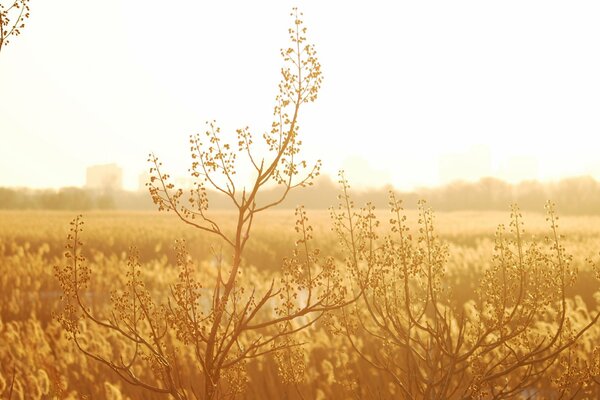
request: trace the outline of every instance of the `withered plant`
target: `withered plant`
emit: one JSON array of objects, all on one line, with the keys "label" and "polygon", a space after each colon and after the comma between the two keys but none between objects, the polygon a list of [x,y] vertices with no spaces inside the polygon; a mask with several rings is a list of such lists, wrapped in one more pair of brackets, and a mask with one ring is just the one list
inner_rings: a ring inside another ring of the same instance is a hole
[{"label": "withered plant", "polygon": [[[299,156],[301,142],[297,133],[301,107],[316,100],[322,82],[321,67],[312,44],[308,44],[301,14],[294,9],[292,27],[289,31],[291,46],[281,51],[285,64],[274,109],[274,119],[270,131],[257,140],[248,128],[238,129],[235,144],[227,143],[215,122],[209,122],[207,132],[189,137],[192,161],[190,172],[196,184],[192,190],[177,189],[155,155],[150,155],[151,173],[149,191],[159,210],[174,213],[184,223],[221,240],[229,253],[229,259],[220,260],[213,274],[198,274],[183,242],[177,244],[179,278],[163,301],[157,301],[142,279],[141,267],[134,250],[130,255],[126,288],[112,294],[112,311],[104,314],[91,308],[86,302],[86,291],[89,287],[91,270],[81,252],[82,218],[73,220],[68,240],[65,265],[56,268],[56,273],[64,292],[64,310],[59,318],[68,335],[83,353],[113,369],[124,381],[152,392],[168,394],[177,399],[213,399],[235,395],[246,385],[244,370],[247,360],[272,353],[278,361],[283,379],[293,383],[302,378],[303,357],[299,356],[297,347],[303,343],[294,335],[313,324],[328,311],[346,304],[346,294],[332,258],[323,259],[310,245],[311,229],[303,209],[298,208],[296,229],[300,236],[294,256],[285,260],[280,278],[272,278],[266,283],[244,280],[243,254],[251,234],[256,215],[281,203],[291,190],[309,185],[319,173],[320,161],[310,168]],[[208,188],[229,199],[236,211],[232,230],[214,219],[209,211]],[[120,352],[103,351],[94,344],[86,327],[93,325],[104,329],[119,345]],[[255,172],[249,188],[239,183],[237,171],[243,161]],[[282,188],[279,198],[270,202],[261,202],[260,192],[270,184]],[[185,371],[184,365],[191,357],[193,368]]]},{"label": "withered plant", "polygon": [[9,1],[0,0],[0,53],[2,50],[3,46],[8,45],[11,37],[20,35],[22,30],[25,26],[25,21],[29,16],[29,0],[7,0]]},{"label": "withered plant", "polygon": [[581,370],[562,383],[555,380],[553,388],[549,387],[556,373],[550,370],[564,367],[580,339],[598,320],[600,313],[577,317],[578,323],[568,315],[567,289],[573,284],[577,273],[561,241],[553,203],[546,204],[549,233],[542,243],[525,240],[521,213],[515,205],[512,209],[508,233],[502,224],[497,231],[492,265],[474,286],[478,288],[467,304],[457,302],[445,276],[448,251],[435,232],[433,214],[424,201],[419,203],[418,231],[413,234],[409,228],[400,201],[390,192],[390,215],[388,228],[383,229],[372,205],[356,210],[348,191],[349,185],[341,175],[342,194],[339,207],[332,210],[334,225],[360,300],[343,309],[339,317],[340,331],[363,360],[377,370],[390,376],[402,399],[485,399],[542,398],[550,393],[575,396],[582,387],[591,383],[582,378]]}]

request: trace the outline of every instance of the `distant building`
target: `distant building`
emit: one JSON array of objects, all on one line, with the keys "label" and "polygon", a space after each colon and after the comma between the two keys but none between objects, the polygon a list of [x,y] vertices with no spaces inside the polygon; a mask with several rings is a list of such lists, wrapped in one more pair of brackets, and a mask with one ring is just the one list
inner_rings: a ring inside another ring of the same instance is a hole
[{"label": "distant building", "polygon": [[122,190],[123,186],[123,173],[121,168],[116,164],[107,164],[103,165],[88,166],[86,174],[86,183],[85,187],[89,189],[104,190],[108,190],[112,191],[117,190]]},{"label": "distant building", "polygon": [[439,159],[439,179],[441,184],[447,184],[456,181],[476,181],[484,177],[492,176],[491,159],[490,149],[485,146],[474,146],[464,152],[448,154],[442,155]]},{"label": "distant building", "polygon": [[375,167],[367,160],[359,156],[354,155],[345,159],[343,163],[343,169],[345,173],[345,177],[354,185],[358,187],[367,188],[383,187],[384,186],[391,183],[391,177],[389,173]]},{"label": "distant building", "polygon": [[538,162],[534,157],[524,156],[512,156],[503,165],[500,172],[501,177],[505,180],[511,183],[516,183],[521,181],[538,179]]}]

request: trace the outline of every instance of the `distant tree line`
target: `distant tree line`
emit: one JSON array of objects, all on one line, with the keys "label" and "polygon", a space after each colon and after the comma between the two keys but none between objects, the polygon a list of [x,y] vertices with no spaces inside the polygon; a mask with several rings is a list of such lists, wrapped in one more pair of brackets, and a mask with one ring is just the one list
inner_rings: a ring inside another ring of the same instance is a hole
[{"label": "distant tree line", "polygon": [[[600,183],[590,177],[574,177],[551,183],[543,183],[536,181],[527,181],[512,185],[495,178],[485,178],[475,183],[458,182],[443,187],[421,191],[417,197],[427,199],[433,208],[440,211],[463,210],[506,210],[509,204],[516,203],[522,210],[535,211],[541,211],[546,201],[550,200],[557,204],[562,214],[600,214]],[[412,204],[417,199],[413,198]]]},{"label": "distant tree line", "polygon": [[57,210],[102,210],[125,209],[147,209],[151,208],[151,202],[147,193],[125,192],[126,191],[113,192],[99,191],[74,187],[66,187],[56,190],[46,189],[42,190],[24,189],[0,188],[0,209],[34,209]]},{"label": "distant tree line", "polygon": [[[486,210],[495,210],[506,211],[512,203],[517,203],[522,210],[541,212],[546,201],[551,200],[559,207],[561,214],[582,215],[600,214],[600,183],[590,177],[574,177],[551,183],[544,183],[537,181],[526,181],[514,185],[495,178],[484,178],[477,182],[465,182],[459,181],[439,187],[431,188],[421,188],[414,191],[399,193],[398,197],[402,199],[404,207],[408,209],[416,209],[419,199],[425,199],[432,208],[437,211]],[[299,193],[292,193],[283,205],[290,208],[303,203],[307,208],[320,209],[327,208],[337,203],[338,185],[325,175],[316,184]],[[378,209],[384,209],[388,207],[389,198],[388,193],[393,187],[389,186],[377,189],[353,190],[355,200],[358,205],[370,202]]]},{"label": "distant tree line", "polygon": [[[417,208],[418,199],[426,199],[433,209],[440,211],[481,210],[506,210],[510,204],[517,203],[523,211],[541,211],[546,200],[551,200],[557,204],[562,214],[581,215],[600,214],[600,183],[590,177],[574,177],[551,183],[543,183],[536,181],[528,181],[513,185],[495,178],[484,178],[477,182],[456,182],[436,188],[422,188],[414,191],[399,193],[407,209]],[[0,209],[97,210],[153,210],[153,204],[147,192],[109,191],[101,191],[70,187],[55,190],[43,190],[0,188]],[[289,209],[301,205],[311,209],[326,209],[337,202],[338,186],[329,176],[321,176],[313,185],[300,192],[291,193],[279,207]],[[390,186],[377,189],[354,190],[357,205],[369,201],[377,208],[387,208]],[[214,193],[208,192],[207,196],[212,209],[226,209],[230,206]],[[261,197],[261,201],[273,200],[280,194],[275,190],[265,190]]]}]

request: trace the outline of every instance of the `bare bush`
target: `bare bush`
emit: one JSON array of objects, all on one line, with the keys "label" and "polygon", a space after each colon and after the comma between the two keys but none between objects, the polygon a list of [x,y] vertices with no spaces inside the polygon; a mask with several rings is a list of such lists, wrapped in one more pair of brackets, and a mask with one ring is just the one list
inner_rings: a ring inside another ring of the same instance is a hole
[{"label": "bare bush", "polygon": [[360,300],[345,309],[340,318],[341,331],[361,358],[374,368],[389,375],[404,398],[424,399],[477,398],[485,399],[528,398],[534,395],[544,396],[551,392],[574,395],[593,378],[589,374],[583,379],[581,370],[554,382],[557,386],[549,389],[553,371],[571,357],[581,337],[595,325],[600,314],[588,315],[576,323],[575,316],[570,317],[566,290],[574,282],[577,272],[571,265],[571,258],[562,245],[553,203],[546,204],[549,233],[542,243],[525,240],[521,213],[515,205],[512,209],[509,230],[502,226],[498,228],[492,265],[477,286],[476,297],[465,304],[457,302],[445,276],[448,250],[435,233],[433,214],[423,201],[419,203],[418,232],[411,233],[399,200],[390,192],[390,224],[384,231],[372,205],[356,210],[348,192],[349,187],[342,174],[341,183],[343,192],[338,209],[332,210],[335,228],[356,288],[361,294]]},{"label": "bare bush", "polygon": [[[190,192],[175,188],[157,157],[151,154],[149,191],[159,210],[173,212],[185,223],[222,240],[230,251],[230,260],[219,258],[214,275],[201,280],[183,242],[177,244],[179,278],[163,301],[157,301],[141,277],[140,265],[134,249],[129,259],[126,287],[112,296],[112,310],[103,317],[86,304],[84,293],[89,286],[92,271],[81,254],[83,222],[80,216],[73,220],[67,246],[67,264],[55,269],[64,292],[64,310],[59,318],[64,328],[80,350],[90,357],[112,368],[123,380],[153,392],[169,394],[177,399],[196,398],[211,399],[233,395],[243,390],[245,385],[245,365],[249,359],[273,353],[279,362],[282,379],[294,383],[303,378],[303,367],[298,348],[301,344],[295,334],[312,325],[328,311],[347,304],[345,290],[333,259],[321,257],[311,244],[311,229],[304,209],[298,208],[296,229],[300,236],[294,256],[285,260],[280,279],[272,278],[263,290],[261,284],[245,280],[243,255],[256,215],[281,203],[291,190],[310,184],[319,173],[320,161],[310,168],[299,156],[301,142],[298,135],[298,123],[301,107],[316,100],[322,79],[320,65],[314,48],[307,40],[301,14],[294,10],[292,27],[289,31],[291,44],[281,52],[285,63],[274,110],[274,118],[271,131],[262,135],[262,147],[248,128],[238,129],[236,144],[227,143],[215,121],[208,123],[206,134],[190,136],[192,163],[190,173],[197,183]],[[208,187],[229,199],[237,211],[233,230],[229,230],[211,217],[206,191]],[[91,323],[106,329],[124,350],[118,354],[97,349],[82,327]],[[237,179],[238,165],[246,160],[256,175],[250,187],[241,186]],[[281,187],[279,199],[261,204],[260,194],[270,183]],[[193,354],[195,370],[182,372],[180,359]]]}]

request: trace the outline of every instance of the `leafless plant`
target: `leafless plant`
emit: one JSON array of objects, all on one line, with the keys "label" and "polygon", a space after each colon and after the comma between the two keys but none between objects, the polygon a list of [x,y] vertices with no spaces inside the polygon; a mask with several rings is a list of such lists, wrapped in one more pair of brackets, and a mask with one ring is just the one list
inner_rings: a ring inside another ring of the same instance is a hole
[{"label": "leafless plant", "polygon": [[8,45],[12,36],[19,36],[22,30],[25,26],[25,21],[29,16],[29,0],[10,0],[6,2],[2,0],[0,0],[0,53],[2,50],[3,46]]},{"label": "leafless plant", "polygon": [[[90,357],[110,367],[125,381],[153,392],[169,394],[177,399],[197,398],[212,399],[237,394],[245,385],[244,366],[249,359],[273,353],[278,361],[284,380],[294,383],[303,377],[302,359],[297,352],[301,343],[295,335],[313,324],[327,312],[348,304],[343,283],[332,258],[323,258],[311,245],[312,230],[304,210],[298,207],[296,229],[300,236],[293,256],[285,261],[280,280],[271,279],[262,293],[259,284],[243,280],[243,253],[250,237],[255,216],[281,203],[291,190],[311,184],[320,171],[320,161],[310,168],[299,156],[301,142],[298,135],[298,123],[301,107],[316,100],[322,80],[320,64],[313,46],[308,44],[301,14],[294,9],[292,27],[289,31],[291,46],[281,52],[285,63],[274,110],[274,118],[271,131],[262,135],[263,153],[257,147],[254,136],[247,127],[237,130],[237,142],[234,146],[223,140],[223,135],[214,121],[209,123],[205,134],[190,136],[192,163],[190,172],[197,185],[189,192],[174,187],[157,156],[151,155],[149,191],[159,210],[175,213],[181,221],[224,242],[232,255],[230,262],[220,260],[212,282],[201,281],[182,241],[177,244],[179,279],[172,287],[167,300],[161,303],[156,301],[142,279],[141,267],[134,249],[129,258],[126,289],[112,295],[112,309],[108,317],[100,317],[85,302],[84,292],[89,285],[91,270],[81,252],[82,217],[73,220],[67,246],[67,264],[55,269],[64,292],[64,310],[59,318],[64,328],[80,350]],[[235,227],[231,233],[210,215],[207,194],[207,187],[228,198],[236,210]],[[84,327],[91,323],[105,329],[122,342],[134,345],[122,354],[114,355],[100,351],[93,346]],[[247,188],[238,182],[236,172],[244,157],[254,172],[253,183]],[[261,204],[259,193],[270,183],[281,187],[279,199]],[[181,371],[181,358],[193,354],[197,371]]]},{"label": "leafless plant", "polygon": [[[406,224],[400,201],[391,192],[389,228],[381,234],[381,225],[371,204],[359,210],[354,207],[348,191],[349,185],[341,175],[342,192],[340,206],[332,211],[334,225],[355,284],[361,294],[360,300],[345,308],[340,317],[342,331],[360,357],[372,367],[389,375],[404,398],[415,399],[486,398],[526,398],[539,393],[537,384],[574,349],[578,341],[598,320],[600,313],[588,317],[577,326],[568,315],[566,290],[575,281],[576,271],[571,264],[571,258],[562,245],[553,203],[546,204],[550,232],[543,245],[533,241],[527,243],[524,238],[522,216],[516,205],[512,209],[509,234],[502,225],[497,229],[494,262],[478,286],[477,297],[467,304],[457,304],[444,276],[448,250],[435,233],[433,214],[423,201],[419,203],[418,233],[413,236]],[[581,383],[572,376],[564,386]]]}]

